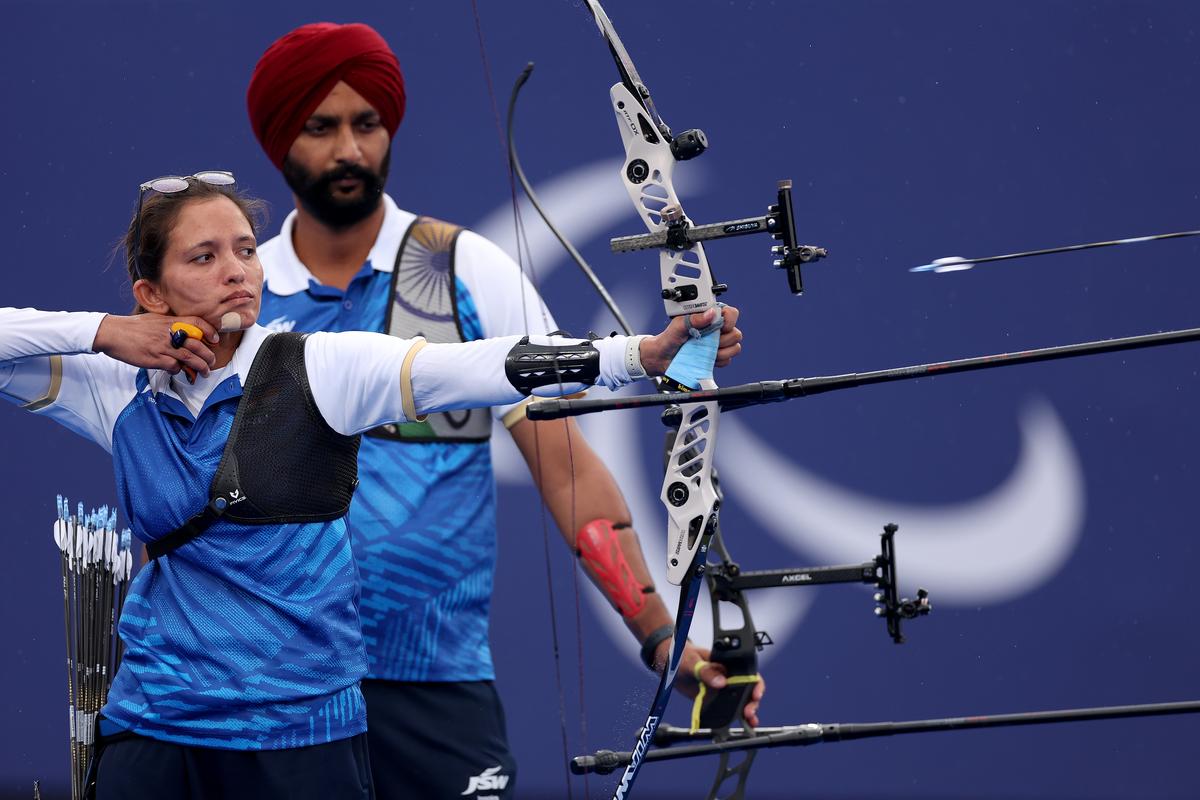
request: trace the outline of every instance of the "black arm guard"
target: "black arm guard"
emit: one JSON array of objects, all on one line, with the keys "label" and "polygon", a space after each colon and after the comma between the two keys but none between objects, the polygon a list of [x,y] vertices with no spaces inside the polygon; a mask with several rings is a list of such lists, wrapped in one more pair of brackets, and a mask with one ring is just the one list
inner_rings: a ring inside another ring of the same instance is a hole
[{"label": "black arm guard", "polygon": [[505,361],[505,373],[512,386],[527,396],[535,389],[543,386],[565,384],[593,385],[600,374],[600,354],[590,341],[567,345],[541,345],[531,343],[526,335],[509,352]]}]

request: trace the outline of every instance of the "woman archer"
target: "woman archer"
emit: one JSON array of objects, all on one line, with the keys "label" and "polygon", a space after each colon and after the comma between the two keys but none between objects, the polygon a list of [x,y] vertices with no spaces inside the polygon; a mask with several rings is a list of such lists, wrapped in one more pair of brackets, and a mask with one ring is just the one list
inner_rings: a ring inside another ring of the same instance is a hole
[{"label": "woman archer", "polygon": [[[366,669],[358,612],[357,576],[344,519],[356,481],[357,434],[384,423],[410,421],[435,411],[510,403],[523,397],[595,383],[612,389],[663,370],[689,334],[680,318],[656,336],[612,337],[585,343],[553,336],[534,344],[518,337],[437,345],[370,333],[269,334],[257,321],[263,278],[256,252],[258,202],[237,194],[229,173],[211,172],[145,183],[123,244],[138,313],[126,316],[0,308],[0,395],[73,430],[112,453],[121,510],[153,559],[135,578],[119,625],[126,652],[104,708],[96,788],[98,798],[216,797],[365,798],[373,796],[364,735],[368,721],[358,683]],[[725,309],[717,363],[724,366],[740,349],[736,309]],[[521,369],[520,364],[547,358],[545,346],[556,364],[567,364],[573,381],[560,386],[561,370]],[[695,328],[713,324],[714,311],[690,319]],[[197,335],[183,338],[176,323],[192,326]]]}]

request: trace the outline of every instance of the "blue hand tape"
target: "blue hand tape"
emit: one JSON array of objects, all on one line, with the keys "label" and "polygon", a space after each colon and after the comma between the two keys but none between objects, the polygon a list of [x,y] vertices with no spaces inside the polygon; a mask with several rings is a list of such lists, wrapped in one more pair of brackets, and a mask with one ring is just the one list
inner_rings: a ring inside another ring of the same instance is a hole
[{"label": "blue hand tape", "polygon": [[678,383],[693,389],[699,389],[701,380],[712,380],[714,363],[720,334],[718,330],[696,338],[691,338],[681,347],[667,369],[666,376]]},{"label": "blue hand tape", "polygon": [[679,349],[666,372],[666,377],[692,389],[699,389],[701,380],[713,380],[713,369],[723,321],[723,315],[718,307],[717,317],[708,327],[701,330],[692,327],[689,316],[686,322],[690,339]]},{"label": "blue hand tape", "polygon": [[684,318],[684,323],[688,328],[688,339],[678,351],[667,367],[666,377],[691,389],[700,389],[700,380],[713,380],[713,366],[716,361],[716,348],[721,338],[721,325],[725,324],[724,302],[718,302],[716,306],[716,318],[706,327],[697,330],[691,323],[691,314]]}]

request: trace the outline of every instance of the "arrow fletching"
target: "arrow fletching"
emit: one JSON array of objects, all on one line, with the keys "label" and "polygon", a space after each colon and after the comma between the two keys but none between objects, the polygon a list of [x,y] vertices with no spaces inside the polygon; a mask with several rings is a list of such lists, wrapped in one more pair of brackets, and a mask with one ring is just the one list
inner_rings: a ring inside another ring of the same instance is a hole
[{"label": "arrow fletching", "polygon": [[975,266],[976,262],[961,257],[955,256],[953,257],[946,257],[937,259],[927,264],[911,268],[909,271],[914,273],[925,272],[930,272],[939,273],[969,270]]}]

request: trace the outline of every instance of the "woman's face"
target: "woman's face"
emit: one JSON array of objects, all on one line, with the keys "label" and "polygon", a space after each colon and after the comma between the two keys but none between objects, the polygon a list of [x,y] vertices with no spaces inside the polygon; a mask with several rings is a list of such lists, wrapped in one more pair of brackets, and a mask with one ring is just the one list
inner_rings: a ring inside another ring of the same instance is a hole
[{"label": "woman's face", "polygon": [[[239,208],[227,197],[213,197],[186,203],[180,211],[164,254],[159,280],[152,292],[167,308],[147,308],[152,311],[180,316],[200,316],[218,329],[231,330],[248,328],[256,321],[260,309],[263,271],[257,255],[257,244],[250,224]],[[234,313],[239,324],[234,324]]]}]

